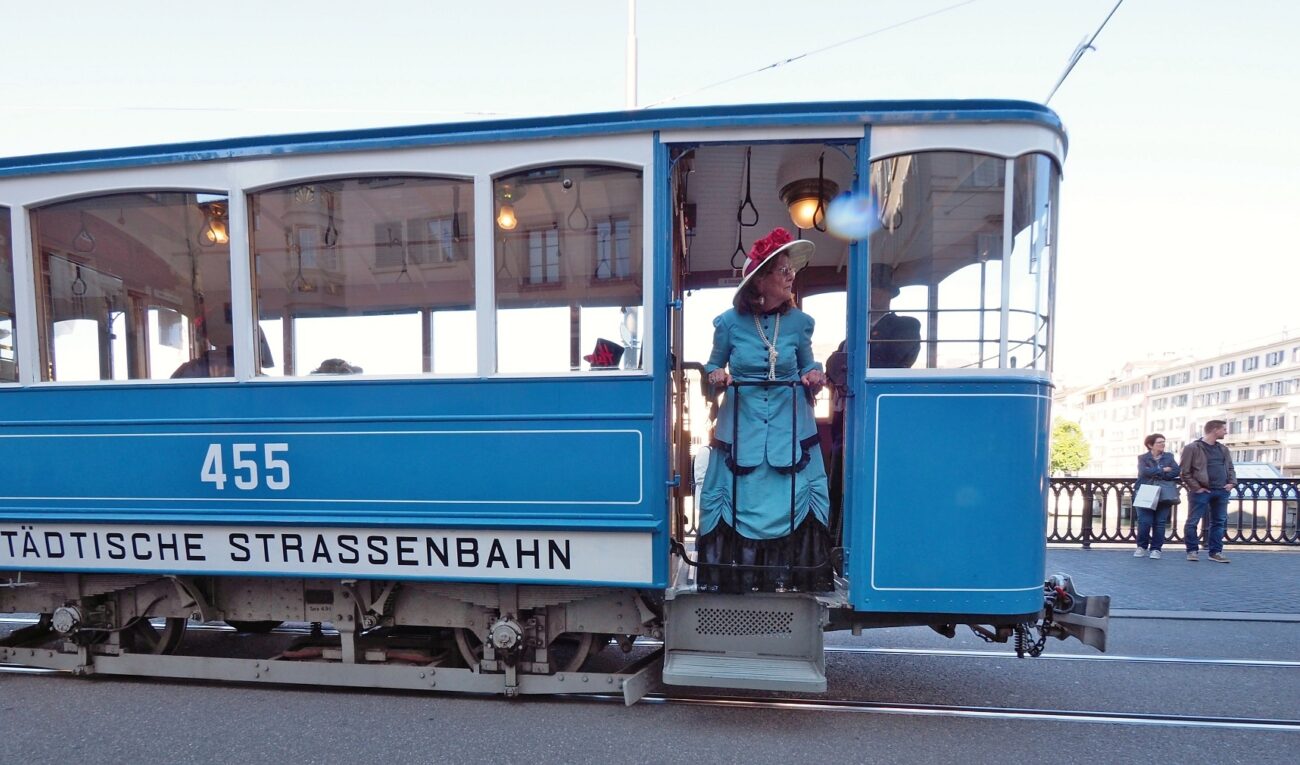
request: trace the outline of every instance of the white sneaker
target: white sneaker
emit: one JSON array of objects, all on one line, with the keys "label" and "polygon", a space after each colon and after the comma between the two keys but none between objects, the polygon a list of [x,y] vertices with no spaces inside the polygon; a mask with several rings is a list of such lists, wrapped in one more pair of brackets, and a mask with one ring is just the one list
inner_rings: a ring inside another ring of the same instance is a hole
[{"label": "white sneaker", "polygon": [[1141,558],[1147,556],[1147,550],[1139,547],[1134,551],[1133,557]]},{"label": "white sneaker", "polygon": [[1162,555],[1160,550],[1151,550],[1148,556],[1152,559],[1161,559]]}]

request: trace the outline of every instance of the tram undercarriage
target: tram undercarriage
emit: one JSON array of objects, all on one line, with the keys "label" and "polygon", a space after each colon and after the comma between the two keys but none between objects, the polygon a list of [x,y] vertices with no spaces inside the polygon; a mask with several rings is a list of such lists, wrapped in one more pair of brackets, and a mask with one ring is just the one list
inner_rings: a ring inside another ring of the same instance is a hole
[{"label": "tram undercarriage", "polygon": [[[658,676],[659,650],[632,650],[637,638],[662,638],[661,602],[635,589],[280,578],[168,577],[28,573],[0,584],[0,612],[38,614],[37,619],[0,639],[0,662],[62,670],[79,674],[138,675],[196,679],[495,693],[622,692],[630,704],[646,692]],[[287,621],[310,626],[276,632],[296,637],[267,644],[272,650],[251,658],[229,658],[249,651],[246,633],[269,633]],[[207,639],[194,652],[182,646],[188,625],[202,625]]]},{"label": "tram undercarriage", "polygon": [[[698,592],[684,562],[664,596],[632,589],[357,580],[27,573],[0,583],[0,612],[38,615],[0,639],[0,663],[90,675],[124,675],[224,681],[504,694],[620,693],[630,705],[660,684],[813,692],[826,691],[823,631],[925,625],[950,638],[963,623],[990,642],[1013,642],[1018,656],[1038,656],[1049,637],[1075,637],[1104,651],[1109,597],[1079,597],[1068,578],[1059,575],[1046,582],[1043,614],[1011,618],[958,616],[931,624],[938,615],[868,614],[852,611],[840,585],[834,593],[751,593],[740,595]],[[256,639],[274,630],[276,640]]]}]

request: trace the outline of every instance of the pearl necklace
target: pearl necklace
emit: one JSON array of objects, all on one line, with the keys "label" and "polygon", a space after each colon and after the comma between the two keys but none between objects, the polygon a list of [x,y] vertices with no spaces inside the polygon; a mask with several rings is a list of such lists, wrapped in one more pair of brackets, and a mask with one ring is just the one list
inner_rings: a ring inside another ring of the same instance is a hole
[{"label": "pearl necklace", "polygon": [[757,314],[752,315],[756,329],[763,343],[766,347],[768,351],[769,368],[767,380],[772,381],[776,380],[775,369],[778,356],[778,351],[776,347],[776,343],[779,337],[780,321],[781,315],[778,311],[775,316],[774,332],[771,341],[768,340]]}]

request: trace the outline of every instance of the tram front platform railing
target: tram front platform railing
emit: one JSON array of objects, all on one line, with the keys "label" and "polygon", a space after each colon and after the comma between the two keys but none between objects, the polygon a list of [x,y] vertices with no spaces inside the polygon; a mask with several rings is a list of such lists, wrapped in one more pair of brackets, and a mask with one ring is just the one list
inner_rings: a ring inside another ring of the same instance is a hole
[{"label": "tram front platform railing", "polygon": [[[1132,504],[1136,480],[1131,477],[1055,477],[1051,479],[1047,511],[1047,541],[1051,543],[1077,543],[1088,549],[1093,543],[1137,543],[1137,513]],[[1297,506],[1300,499],[1300,478],[1283,479],[1241,479],[1230,495],[1225,542],[1234,545],[1300,546],[1300,536],[1297,532]],[[1190,506],[1186,488],[1181,488],[1179,503],[1173,507],[1166,529],[1166,543],[1183,543],[1183,528]]]}]

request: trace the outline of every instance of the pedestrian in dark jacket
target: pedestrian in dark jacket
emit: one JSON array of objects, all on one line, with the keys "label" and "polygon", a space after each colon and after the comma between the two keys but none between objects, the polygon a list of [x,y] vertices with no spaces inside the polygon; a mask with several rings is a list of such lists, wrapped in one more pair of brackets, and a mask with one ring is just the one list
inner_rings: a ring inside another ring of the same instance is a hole
[{"label": "pedestrian in dark jacket", "polygon": [[1210,561],[1228,564],[1229,560],[1222,552],[1227,520],[1227,506],[1231,491],[1236,485],[1235,471],[1229,449],[1219,441],[1227,434],[1227,423],[1222,420],[1211,420],[1204,425],[1204,437],[1192,442],[1184,448],[1180,460],[1181,475],[1189,496],[1190,508],[1183,531],[1189,561],[1197,561],[1199,553],[1197,527],[1202,518],[1206,518],[1207,546]]},{"label": "pedestrian in dark jacket", "polygon": [[[1138,457],[1138,476],[1137,485],[1174,486],[1176,491],[1177,484],[1161,483],[1175,481],[1180,475],[1179,467],[1172,455],[1166,452],[1166,439],[1163,434],[1153,433],[1145,438],[1144,443],[1148,451]],[[1177,499],[1162,499],[1152,508],[1134,507],[1138,515],[1137,549],[1133,556],[1144,557],[1149,553],[1151,559],[1159,559],[1164,541],[1166,526]]]}]

